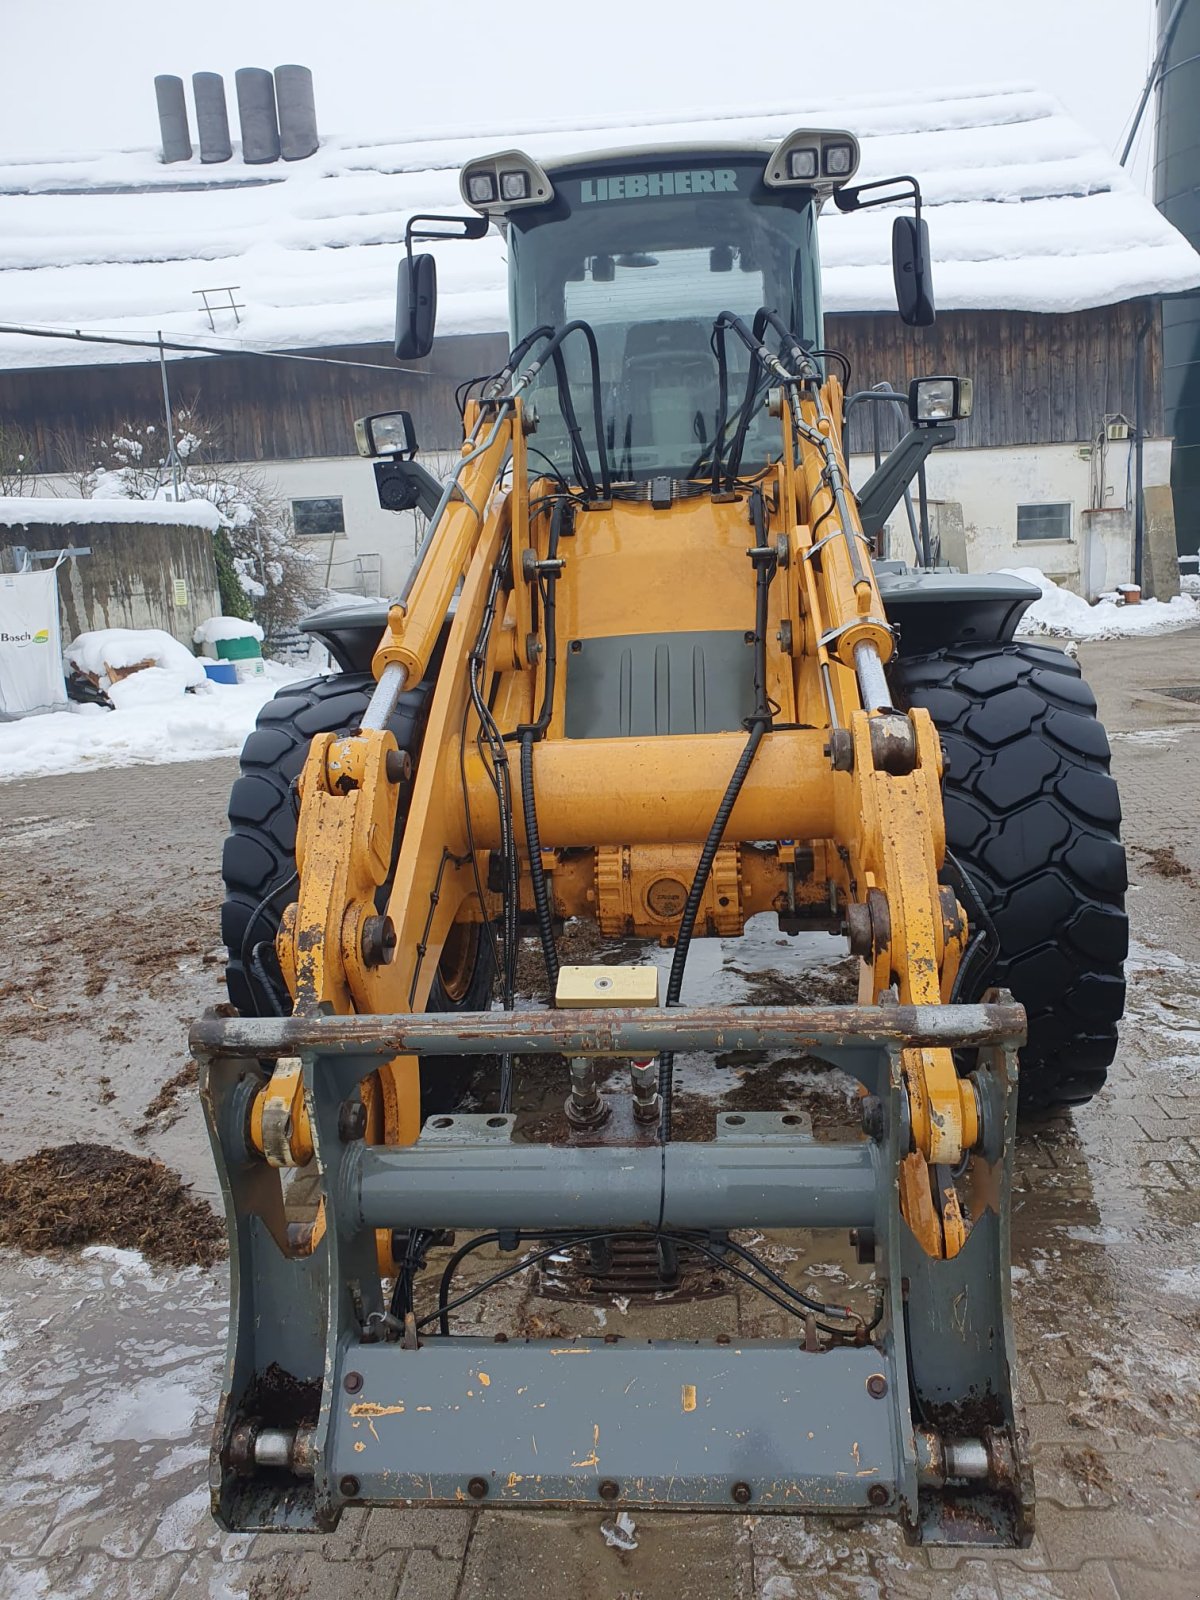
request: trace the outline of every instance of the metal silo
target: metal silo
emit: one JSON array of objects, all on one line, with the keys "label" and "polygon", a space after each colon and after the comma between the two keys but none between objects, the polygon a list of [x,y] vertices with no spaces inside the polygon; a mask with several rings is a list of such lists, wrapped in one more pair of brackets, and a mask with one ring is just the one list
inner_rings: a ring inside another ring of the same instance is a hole
[{"label": "metal silo", "polygon": [[[1161,212],[1196,248],[1200,249],[1200,0],[1158,0],[1159,43],[1166,46],[1159,72],[1155,148],[1154,199]],[[1193,553],[1200,543],[1200,290],[1163,302],[1163,392],[1166,432],[1174,437],[1172,485],[1179,550]]]}]

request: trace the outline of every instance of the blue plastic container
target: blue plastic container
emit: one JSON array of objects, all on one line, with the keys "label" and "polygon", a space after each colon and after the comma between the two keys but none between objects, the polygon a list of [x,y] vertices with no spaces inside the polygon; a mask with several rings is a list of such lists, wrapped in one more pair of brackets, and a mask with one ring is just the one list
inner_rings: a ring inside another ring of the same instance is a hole
[{"label": "blue plastic container", "polygon": [[204,661],[204,670],[211,681],[221,684],[236,685],[237,681],[236,663],[223,661]]}]

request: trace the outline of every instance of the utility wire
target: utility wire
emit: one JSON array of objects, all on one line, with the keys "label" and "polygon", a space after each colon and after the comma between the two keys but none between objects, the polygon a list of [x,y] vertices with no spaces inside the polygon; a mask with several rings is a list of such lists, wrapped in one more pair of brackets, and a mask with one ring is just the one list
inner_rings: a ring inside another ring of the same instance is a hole
[{"label": "utility wire", "polygon": [[399,365],[388,365],[286,351],[269,350],[243,345],[225,347],[204,343],[183,343],[158,337],[147,339],[41,326],[0,323],[0,333],[46,339],[146,349],[158,354],[166,350],[187,354],[201,354],[221,356],[255,356],[261,358],[317,364],[428,377],[433,375],[428,371]]}]

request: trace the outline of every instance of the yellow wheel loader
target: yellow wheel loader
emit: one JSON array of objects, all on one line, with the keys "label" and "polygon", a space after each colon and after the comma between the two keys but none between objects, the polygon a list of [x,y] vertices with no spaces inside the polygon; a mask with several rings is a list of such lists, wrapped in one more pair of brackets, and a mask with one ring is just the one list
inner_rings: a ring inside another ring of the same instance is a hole
[{"label": "yellow wheel loader", "polygon": [[[1018,1097],[1039,1106],[1082,1102],[1102,1084],[1122,1006],[1124,868],[1105,736],[1072,660],[1013,638],[1035,590],[1019,581],[876,559],[880,534],[920,465],[970,407],[969,381],[939,374],[912,384],[909,431],[855,495],[846,467],[847,360],[823,344],[816,235],[819,207],[891,205],[899,313],[912,326],[933,320],[928,236],[914,179],[854,186],[859,150],[850,133],[800,130],[780,143],[627,151],[541,164],[514,150],[471,162],[462,174],[463,216],[412,218],[399,274],[396,356],[420,360],[432,347],[437,280],[420,239],[506,235],[513,345],[504,369],[465,388],[461,460],[444,483],[423,469],[406,412],[358,423],[385,507],[424,509],[428,528],[403,591],[389,606],[325,613],[310,621],[343,670],[285,690],[261,714],[231,798],[223,927],[234,1016],[204,1018],[191,1033],[229,1224],[232,1290],[228,1367],[211,1457],[214,1513],[226,1529],[329,1529],[347,1505],[691,1509],[894,1516],[914,1541],[1014,1544],[1029,1540],[1034,1504],[1013,1369],[1008,1219]],[[459,1308],[553,1257],[603,1263],[639,1251],[666,1272],[687,1261],[764,1299],[775,1333],[744,1338],[715,1298],[709,1337],[535,1336],[520,1326],[484,1331]],[[766,917],[788,936],[815,929],[845,940],[858,965],[855,1005],[681,1003],[689,950]],[[858,1085],[846,1129],[815,1128],[786,1073],[767,1108],[671,1117],[707,1057],[742,1052],[830,1063]],[[814,1294],[756,1243],[795,1229],[870,1266],[852,1295]],[[569,919],[670,952],[670,966],[562,960]],[[558,1075],[563,1116],[545,1138],[521,1120],[523,1074]],[[540,1004],[518,1004],[517,954],[531,936],[541,951]],[[420,1267],[453,1234],[456,1247],[436,1293]],[[498,1270],[457,1279],[482,1243],[499,1247]]]}]

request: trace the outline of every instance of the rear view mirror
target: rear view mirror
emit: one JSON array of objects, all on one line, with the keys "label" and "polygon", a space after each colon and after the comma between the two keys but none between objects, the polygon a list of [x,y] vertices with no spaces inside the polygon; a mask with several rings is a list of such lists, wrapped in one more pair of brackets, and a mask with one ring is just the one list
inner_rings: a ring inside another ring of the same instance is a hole
[{"label": "rear view mirror", "polygon": [[923,218],[902,216],[894,219],[892,237],[893,271],[899,316],[906,325],[917,327],[931,326],[935,321],[935,309],[931,277],[928,228]]},{"label": "rear view mirror", "polygon": [[428,356],[433,347],[437,296],[435,258],[430,254],[409,255],[401,258],[398,269],[396,323],[394,353],[398,360],[416,360]]}]

